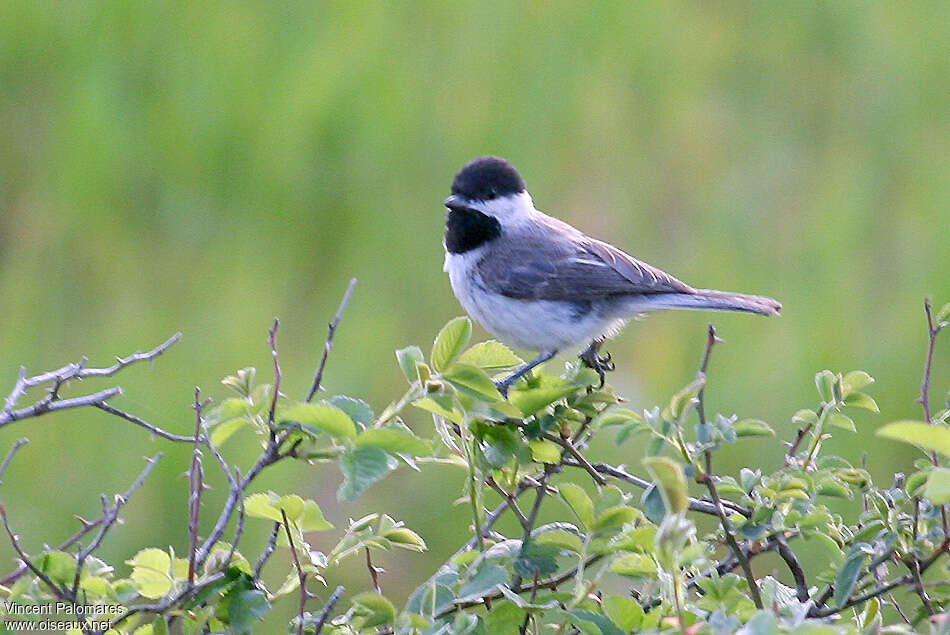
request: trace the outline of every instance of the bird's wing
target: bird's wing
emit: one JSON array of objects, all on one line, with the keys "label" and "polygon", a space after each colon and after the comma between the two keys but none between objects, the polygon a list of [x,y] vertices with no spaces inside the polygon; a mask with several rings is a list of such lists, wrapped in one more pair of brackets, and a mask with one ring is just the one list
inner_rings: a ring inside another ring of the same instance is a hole
[{"label": "bird's wing", "polygon": [[508,297],[535,300],[588,301],[615,295],[674,292],[691,294],[693,289],[672,276],[643,262],[608,244],[588,237],[565,223],[549,217],[543,217],[542,226],[533,231],[525,231],[491,246],[478,263],[478,271],[486,287]]}]

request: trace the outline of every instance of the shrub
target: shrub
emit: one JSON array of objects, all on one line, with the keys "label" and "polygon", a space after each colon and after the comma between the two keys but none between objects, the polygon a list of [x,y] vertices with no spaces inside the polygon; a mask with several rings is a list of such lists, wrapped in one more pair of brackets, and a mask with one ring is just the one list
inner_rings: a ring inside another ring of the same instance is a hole
[{"label": "shrub", "polygon": [[[927,303],[929,346],[921,396],[924,420],[887,424],[878,434],[919,446],[927,452],[911,473],[881,487],[864,468],[822,451],[831,434],[853,432],[852,411],[879,409],[868,391],[874,379],[862,371],[816,374],[817,402],[793,415],[798,429],[781,465],[751,465],[730,476],[714,469],[717,450],[775,434],[765,421],[705,412],[705,369],[717,340],[711,326],[698,375],[662,408],[631,410],[592,370],[573,362],[559,372],[536,373],[502,398],[491,379],[523,362],[498,341],[470,344],[471,322],[459,317],[441,329],[428,356],[415,345],[395,353],[409,388],[379,413],[363,400],[344,395],[315,399],[349,291],[330,329],[322,361],[307,397],[299,402],[282,395],[276,321],[270,332],[274,382],[261,384],[253,367],[222,380],[232,394],[213,407],[195,390],[195,426],[190,435],[173,434],[108,404],[118,387],[67,399],[59,393],[72,380],[113,375],[134,362],[153,360],[179,338],[97,370],[79,362],[31,378],[22,372],[0,416],[0,426],[71,407],[97,407],[174,443],[190,443],[188,527],[191,540],[177,551],[147,546],[114,569],[95,555],[129,498],[141,487],[161,455],[154,456],[127,492],[103,501],[103,513],[58,547],[29,555],[1,505],[0,516],[22,564],[2,580],[7,618],[30,619],[26,609],[56,603],[78,633],[249,633],[275,601],[296,602],[297,614],[288,629],[294,633],[475,634],[550,632],[595,635],[637,632],[768,633],[948,632],[947,613],[950,484],[948,410],[931,411],[929,381],[936,337],[950,314],[950,304],[934,315]],[[399,607],[381,592],[373,556],[388,549],[426,550],[424,539],[400,520],[374,513],[334,529],[316,503],[291,492],[256,491],[255,478],[286,460],[336,464],[344,476],[338,499],[351,502],[402,464],[451,463],[462,469],[473,535]],[[208,537],[198,536],[205,469],[223,471],[230,490]],[[597,434],[644,449],[643,470],[599,462],[587,450]],[[261,454],[245,473],[229,462],[220,448],[238,429],[250,428],[261,438]],[[315,594],[313,583],[348,565],[368,568],[366,589]],[[276,548],[288,549],[292,565],[279,588],[267,588],[260,576]],[[270,522],[269,541],[253,560],[240,550],[245,523]],[[786,568],[778,577],[756,573],[756,557],[775,552]],[[335,532],[340,538],[327,554],[315,550],[306,541],[309,532]],[[410,408],[431,414],[432,430],[409,429],[402,417]],[[797,554],[802,548],[825,553],[826,563],[806,571]],[[43,385],[50,390],[30,405],[18,406],[29,388]],[[831,499],[850,500],[852,520],[828,509]],[[520,529],[513,536],[499,533],[495,525],[508,514]],[[703,514],[715,520],[715,531],[701,533],[693,520]],[[1,476],[25,440],[16,443],[0,467]],[[539,525],[542,506],[559,519]],[[502,501],[489,509],[489,493]],[[703,495],[690,496],[688,482]]]}]

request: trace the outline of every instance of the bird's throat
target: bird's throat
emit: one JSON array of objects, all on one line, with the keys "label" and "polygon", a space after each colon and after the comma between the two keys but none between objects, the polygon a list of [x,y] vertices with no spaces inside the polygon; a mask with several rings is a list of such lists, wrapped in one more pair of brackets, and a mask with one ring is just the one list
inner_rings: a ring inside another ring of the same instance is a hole
[{"label": "bird's throat", "polygon": [[466,208],[456,208],[449,211],[446,224],[445,245],[447,252],[454,254],[460,254],[469,251],[501,236],[501,226],[497,219],[472,209]]}]

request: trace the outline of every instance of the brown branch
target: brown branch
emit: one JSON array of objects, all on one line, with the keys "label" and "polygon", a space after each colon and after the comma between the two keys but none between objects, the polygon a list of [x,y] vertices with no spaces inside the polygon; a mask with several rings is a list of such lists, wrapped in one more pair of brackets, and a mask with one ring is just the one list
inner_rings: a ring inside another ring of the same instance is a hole
[{"label": "brown branch", "polygon": [[723,341],[718,337],[714,325],[710,323],[708,326],[706,343],[700,366],[697,375],[697,379],[703,382],[701,387],[697,394],[697,404],[696,409],[700,424],[706,424],[704,401],[706,372],[707,370],[711,352],[715,344]]},{"label": "brown branch", "polygon": [[194,437],[173,434],[151,424],[136,416],[116,408],[105,402],[91,404],[108,413],[128,421],[146,429],[153,434],[173,442],[194,443]]},{"label": "brown branch", "polygon": [[277,538],[279,534],[282,523],[278,522],[275,522],[268,540],[263,551],[255,564],[253,580],[259,580],[264,566],[269,558],[275,550]]},{"label": "brown branch", "polygon": [[[757,608],[761,610],[763,605],[758,586],[748,558],[740,547],[735,537],[733,527],[726,513],[716,487],[713,475],[707,470],[697,477],[698,481],[706,485],[709,491],[722,527],[726,540],[741,566],[747,581],[752,599]],[[711,467],[711,452],[706,451],[706,464]]]},{"label": "brown branch", "polygon": [[606,484],[606,480],[595,468],[576,448],[567,438],[546,432],[541,435],[544,439],[558,444],[574,458],[580,466],[584,468],[598,484],[602,486]]},{"label": "brown branch", "polygon": [[[928,333],[928,345],[923,376],[921,384],[921,392],[919,400],[923,410],[926,422],[932,425],[932,418],[929,393],[934,355],[937,337],[945,324],[934,324],[931,301],[928,297],[924,302]],[[947,510],[946,505],[940,505],[942,525],[945,538],[950,538],[950,521]],[[939,458],[936,451],[931,451],[931,459],[933,466],[939,466]]]},{"label": "brown branch", "polygon": [[300,563],[296,547],[294,543],[289,521],[285,510],[281,507],[281,514],[283,522],[292,556],[293,561],[298,577],[300,589],[300,597],[298,609],[297,631],[298,635],[304,635],[304,614],[307,600],[309,599],[309,593],[306,586],[307,579],[307,575],[303,570]]},{"label": "brown branch", "polygon": [[328,331],[321,360],[315,374],[313,382],[306,398],[306,402],[311,402],[321,386],[323,375],[328,358],[333,346],[333,340],[337,328],[349,303],[357,282],[357,278],[352,278],[345,292],[341,301],[337,312],[335,316],[328,326]]},{"label": "brown branch", "polygon": [[282,379],[276,342],[276,336],[279,326],[279,319],[275,317],[272,328],[267,332],[269,333],[268,342],[272,356],[274,371],[274,382],[272,399],[268,417],[268,425],[273,426],[275,419],[275,415],[277,403],[280,393],[280,385]]},{"label": "brown branch", "polygon": [[382,595],[382,592],[378,577],[378,574],[381,570],[373,564],[369,547],[365,547],[365,560],[367,569],[371,578],[372,585],[376,593]]}]

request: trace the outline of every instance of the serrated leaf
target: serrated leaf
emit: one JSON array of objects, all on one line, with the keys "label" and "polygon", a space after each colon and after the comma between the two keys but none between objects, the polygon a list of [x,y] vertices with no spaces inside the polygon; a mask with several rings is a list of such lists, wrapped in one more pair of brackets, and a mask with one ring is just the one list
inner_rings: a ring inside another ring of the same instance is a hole
[{"label": "serrated leaf", "polygon": [[338,498],[342,501],[353,502],[373,484],[383,478],[399,464],[397,460],[378,447],[366,446],[346,451],[340,458],[340,468],[345,478],[338,491]]},{"label": "serrated leaf", "polygon": [[443,377],[457,389],[478,399],[492,403],[501,400],[501,396],[496,386],[489,376],[482,369],[468,364],[456,363],[444,371]]},{"label": "serrated leaf", "polygon": [[581,522],[585,529],[589,529],[593,526],[595,521],[594,512],[594,506],[591,499],[583,488],[576,484],[572,483],[565,483],[557,487],[561,496]]},{"label": "serrated leaf", "polygon": [[774,431],[766,422],[756,419],[745,419],[738,422],[734,425],[734,430],[738,438],[746,437],[751,437],[774,436]]},{"label": "serrated leaf", "polygon": [[279,422],[293,422],[308,425],[336,437],[351,439],[356,439],[356,429],[353,420],[343,411],[336,407],[324,404],[297,403],[279,411]]},{"label": "serrated leaf", "polygon": [[389,428],[371,428],[366,430],[357,437],[356,442],[357,447],[370,446],[380,447],[388,452],[417,456],[430,454],[432,450],[431,443],[409,433]]},{"label": "serrated leaf", "polygon": [[471,337],[472,329],[471,321],[466,317],[458,317],[448,322],[441,330],[434,342],[431,355],[431,362],[436,371],[441,372],[451,364],[467,347]]},{"label": "serrated leaf", "polygon": [[834,413],[829,416],[827,421],[830,425],[854,432],[856,432],[856,426],[851,418],[839,413]]},{"label": "serrated leaf", "polygon": [[467,364],[491,371],[502,370],[522,365],[524,361],[516,355],[505,345],[495,340],[489,340],[474,345],[460,355],[458,362]]},{"label": "serrated leaf", "polygon": [[556,444],[547,440],[537,440],[529,442],[529,446],[533,460],[540,463],[553,464],[559,463],[561,458],[561,448]]},{"label": "serrated leaf", "polygon": [[939,467],[932,470],[929,475],[924,492],[924,496],[932,502],[939,505],[950,502],[950,468]]},{"label": "serrated leaf", "polygon": [[688,508],[689,500],[686,487],[685,477],[681,466],[670,458],[661,456],[651,456],[643,459],[643,463],[659,486],[666,508],[675,514],[684,511]]},{"label": "serrated leaf", "polygon": [[893,439],[916,445],[922,448],[935,451],[946,456],[950,456],[950,430],[945,427],[932,425],[923,422],[906,420],[888,424],[878,430],[876,436]]},{"label": "serrated leaf", "polygon": [[875,400],[870,396],[865,393],[855,391],[848,394],[844,400],[845,405],[864,409],[876,413],[880,412],[879,408]]}]

